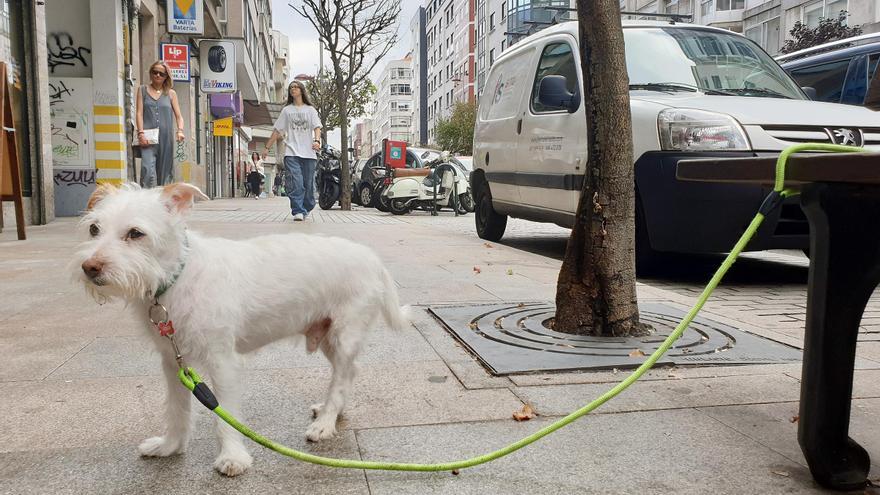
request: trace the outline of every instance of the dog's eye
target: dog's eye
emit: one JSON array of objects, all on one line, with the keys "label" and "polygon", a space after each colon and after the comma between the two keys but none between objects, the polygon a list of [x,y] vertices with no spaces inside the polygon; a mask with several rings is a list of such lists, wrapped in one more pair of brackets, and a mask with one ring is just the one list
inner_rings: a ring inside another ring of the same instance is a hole
[{"label": "dog's eye", "polygon": [[90,235],[95,238],[100,232],[100,231],[99,227],[95,224],[91,224],[89,228]]},{"label": "dog's eye", "polygon": [[126,240],[135,240],[145,236],[145,234],[137,229],[136,228],[132,228],[127,234],[126,236]]}]

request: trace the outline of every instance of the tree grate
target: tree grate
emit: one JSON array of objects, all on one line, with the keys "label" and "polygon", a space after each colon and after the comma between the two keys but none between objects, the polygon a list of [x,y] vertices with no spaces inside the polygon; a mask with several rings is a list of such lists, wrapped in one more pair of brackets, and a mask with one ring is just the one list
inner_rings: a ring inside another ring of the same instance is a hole
[{"label": "tree grate", "polygon": [[[660,303],[640,303],[640,320],[654,327],[655,333],[644,337],[621,338],[572,335],[554,331],[546,325],[555,316],[555,305],[551,303],[503,303],[494,305],[434,306],[428,308],[463,345],[494,375],[536,372],[593,369],[636,368],[654,352],[685,316],[685,312]],[[801,350],[698,316],[657,364],[662,365],[730,365],[769,364],[801,362]]]}]

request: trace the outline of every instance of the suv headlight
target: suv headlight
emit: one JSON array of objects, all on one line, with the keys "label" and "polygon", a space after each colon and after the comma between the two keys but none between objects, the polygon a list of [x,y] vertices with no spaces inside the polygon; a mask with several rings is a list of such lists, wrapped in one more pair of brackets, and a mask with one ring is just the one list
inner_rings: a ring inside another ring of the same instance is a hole
[{"label": "suv headlight", "polygon": [[660,112],[658,119],[661,149],[666,150],[693,151],[741,150],[751,150],[749,142],[741,125],[729,115],[692,109],[668,109]]}]

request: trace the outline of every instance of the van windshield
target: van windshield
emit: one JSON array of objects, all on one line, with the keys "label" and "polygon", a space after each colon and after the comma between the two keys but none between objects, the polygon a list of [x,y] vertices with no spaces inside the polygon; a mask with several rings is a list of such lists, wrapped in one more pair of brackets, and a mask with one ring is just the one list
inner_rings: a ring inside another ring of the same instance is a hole
[{"label": "van windshield", "polygon": [[806,99],[801,90],[772,58],[750,40],[738,35],[703,29],[668,27],[646,28],[624,28],[627,70],[631,89],[671,92],[678,91],[700,91],[712,94],[799,99]]}]

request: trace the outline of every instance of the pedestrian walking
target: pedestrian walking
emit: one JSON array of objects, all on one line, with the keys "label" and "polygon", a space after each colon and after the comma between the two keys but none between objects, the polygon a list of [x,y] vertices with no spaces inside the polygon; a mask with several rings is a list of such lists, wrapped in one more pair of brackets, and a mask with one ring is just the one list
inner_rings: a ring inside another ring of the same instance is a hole
[{"label": "pedestrian walking", "polygon": [[247,177],[247,181],[249,185],[250,192],[253,194],[254,198],[258,200],[260,196],[261,192],[261,184],[263,180],[263,174],[259,171],[257,167],[254,167]]},{"label": "pedestrian walking", "polygon": [[152,187],[173,182],[174,141],[181,142],[185,139],[183,118],[180,110],[176,92],[172,88],[173,84],[167,65],[161,61],[156,61],[149,68],[150,83],[137,88],[136,97],[136,119],[137,137],[141,158],[141,169],[140,186],[145,187]]},{"label": "pedestrian walking", "polygon": [[316,109],[312,106],[304,85],[298,81],[294,81],[289,84],[286,104],[275,124],[273,132],[261,156],[265,159],[271,146],[279,139],[283,138],[285,142],[285,149],[283,161],[287,179],[286,188],[294,221],[302,221],[315,206],[315,171],[317,160],[316,152],[320,147],[320,132],[322,125]]}]

